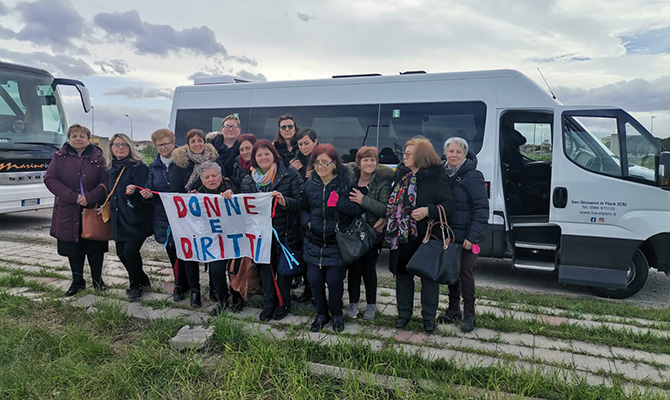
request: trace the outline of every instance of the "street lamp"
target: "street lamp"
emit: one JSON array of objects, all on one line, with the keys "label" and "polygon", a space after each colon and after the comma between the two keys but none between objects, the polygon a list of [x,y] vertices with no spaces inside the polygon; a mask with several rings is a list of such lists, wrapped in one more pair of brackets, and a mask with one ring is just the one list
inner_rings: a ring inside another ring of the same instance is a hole
[{"label": "street lamp", "polygon": [[651,116],[651,123],[650,132],[653,136],[653,124],[655,116]]},{"label": "street lamp", "polygon": [[130,131],[131,141],[135,142],[134,141],[133,136],[133,118],[129,114],[125,114],[125,118],[126,117],[130,119]]},{"label": "street lamp", "polygon": [[92,118],[91,129],[93,135],[95,135],[94,124],[94,106],[91,106],[91,114]]}]

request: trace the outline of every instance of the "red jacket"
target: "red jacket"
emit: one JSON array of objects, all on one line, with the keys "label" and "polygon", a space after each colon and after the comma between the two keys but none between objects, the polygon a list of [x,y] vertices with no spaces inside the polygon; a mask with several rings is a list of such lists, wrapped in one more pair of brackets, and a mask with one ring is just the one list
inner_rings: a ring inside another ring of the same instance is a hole
[{"label": "red jacket", "polygon": [[80,193],[80,178],[83,185],[84,195],[87,201],[87,209],[102,205],[107,194],[108,173],[106,167],[106,162],[101,149],[91,144],[83,152],[80,158],[76,151],[66,142],[61,149],[54,154],[47,170],[44,182],[48,189],[55,195],[55,199],[50,234],[58,240],[68,242],[77,242],[80,237],[80,228],[82,207],[76,204],[77,197]]}]

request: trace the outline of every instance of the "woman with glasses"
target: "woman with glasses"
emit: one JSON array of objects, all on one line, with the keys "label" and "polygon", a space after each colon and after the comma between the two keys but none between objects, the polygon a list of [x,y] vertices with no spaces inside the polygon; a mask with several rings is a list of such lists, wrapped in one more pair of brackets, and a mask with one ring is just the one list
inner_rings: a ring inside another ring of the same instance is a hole
[{"label": "woman with glasses", "polygon": [[218,153],[218,157],[217,161],[222,167],[224,176],[229,177],[232,175],[234,162],[239,155],[239,143],[237,140],[241,132],[241,123],[239,118],[236,115],[232,114],[225,117],[222,122],[221,134],[216,136],[212,141],[212,144]]},{"label": "woman with glasses", "polygon": [[[308,265],[307,273],[318,315],[311,325],[311,332],[319,332],[331,319],[334,332],[344,331],[344,322],[342,317],[344,281],[346,270],[335,236],[336,224],[344,226],[355,216],[362,214],[362,208],[348,199],[353,179],[350,171],[343,166],[340,156],[331,144],[317,145],[312,154],[311,161],[315,173],[306,181],[301,204],[301,220],[305,235],[303,250],[303,258]],[[326,299],[325,289],[328,285],[328,298]]]},{"label": "woman with glasses", "polygon": [[87,286],[83,275],[85,259],[88,258],[94,289],[103,291],[107,289],[102,279],[103,254],[108,251],[108,241],[95,241],[81,238],[81,229],[82,209],[100,207],[105,200],[108,190],[107,186],[109,179],[102,150],[91,142],[91,133],[89,129],[79,124],[74,124],[68,128],[68,141],[54,154],[46,172],[44,182],[46,186],[55,196],[50,234],[57,239],[58,254],[67,257],[72,271],[72,283],[64,296],[72,296]]},{"label": "woman with glasses", "polygon": [[[299,205],[302,194],[303,182],[299,174],[293,167],[284,165],[277,151],[270,141],[263,139],[257,141],[253,147],[251,158],[251,173],[242,180],[241,193],[255,193],[260,192],[271,193],[277,204],[272,222],[273,226],[283,244],[288,246],[292,251],[300,251],[302,246],[302,237],[299,225]],[[261,321],[281,320],[290,312],[291,304],[290,294],[292,278],[275,274],[282,251],[274,236],[270,264],[257,264],[264,294],[263,309],[259,317]],[[274,282],[275,278],[279,292],[277,296]]]},{"label": "woman with glasses", "polygon": [[[388,204],[386,214],[388,219],[386,236],[390,241],[391,246],[389,270],[396,276],[396,291],[398,315],[395,328],[402,329],[406,327],[413,313],[414,293],[414,275],[406,271],[406,266],[421,244],[426,232],[428,220],[439,220],[437,205],[442,205],[448,216],[452,215],[455,209],[455,205],[444,170],[440,164],[440,159],[429,140],[421,137],[416,137],[405,143],[404,156],[404,163],[399,165],[395,171],[394,186]],[[435,320],[439,298],[439,284],[421,277],[421,302],[424,331],[433,332],[436,328]],[[436,226],[433,233],[441,238],[440,227]]]},{"label": "woman with glasses", "polygon": [[129,302],[137,301],[143,295],[143,288],[151,286],[149,278],[143,270],[143,265],[140,250],[145,240],[152,232],[152,202],[146,201],[137,190],[130,191],[137,185],[145,185],[150,171],[144,163],[143,158],[127,135],[118,133],[112,137],[110,143],[110,152],[112,156],[108,162],[109,174],[109,187],[114,189],[110,198],[111,212],[112,237],[116,244],[116,253],[129,274],[130,287],[127,293]]},{"label": "woman with glasses", "polygon": [[[175,165],[170,176],[170,191],[173,192],[185,193],[194,191],[201,183],[201,175],[203,171],[203,164],[207,161],[216,161],[218,155],[213,145],[206,143],[206,137],[203,131],[196,129],[190,129],[186,135],[186,140],[187,144],[178,148],[173,151],[172,158]],[[199,281],[199,263],[192,261],[182,261],[184,265],[184,270],[190,290],[190,303],[191,307],[198,308],[202,307],[201,293],[201,289]],[[215,297],[212,291],[209,297]],[[216,298],[210,299],[216,302]]]},{"label": "woman with glasses", "polygon": [[239,155],[234,163],[230,179],[237,189],[239,188],[242,181],[245,176],[249,175],[252,166],[251,161],[253,147],[257,140],[253,134],[241,134],[237,140],[239,144]]},{"label": "woman with glasses", "polygon": [[285,165],[286,166],[293,165],[296,170],[298,170],[297,165],[294,165],[293,159],[294,160],[298,151],[296,134],[299,130],[294,117],[290,114],[284,114],[279,117],[278,122],[278,129],[273,144],[277,150]]}]

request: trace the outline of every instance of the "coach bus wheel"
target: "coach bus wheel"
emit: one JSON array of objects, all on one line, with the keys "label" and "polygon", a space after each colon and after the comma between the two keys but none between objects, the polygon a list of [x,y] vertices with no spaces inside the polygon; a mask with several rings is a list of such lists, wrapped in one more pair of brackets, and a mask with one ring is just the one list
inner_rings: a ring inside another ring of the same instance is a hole
[{"label": "coach bus wheel", "polygon": [[649,268],[646,258],[642,252],[638,248],[630,264],[627,274],[627,289],[614,289],[598,287],[587,287],[594,294],[600,297],[619,299],[623,299],[633,296],[643,288],[648,278]]}]

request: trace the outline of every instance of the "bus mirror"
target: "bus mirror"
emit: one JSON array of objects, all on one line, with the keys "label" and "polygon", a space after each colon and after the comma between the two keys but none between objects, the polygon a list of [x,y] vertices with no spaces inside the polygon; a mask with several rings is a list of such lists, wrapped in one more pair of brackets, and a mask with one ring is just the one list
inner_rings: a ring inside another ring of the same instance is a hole
[{"label": "bus mirror", "polygon": [[91,104],[89,91],[82,82],[77,80],[57,78],[52,81],[52,86],[55,90],[56,85],[63,85],[74,86],[79,91],[80,97],[82,101],[82,105],[86,113],[90,112],[92,107]]},{"label": "bus mirror", "polygon": [[660,155],[658,177],[659,175],[659,181],[660,185],[663,189],[670,190],[670,152],[662,152]]}]

